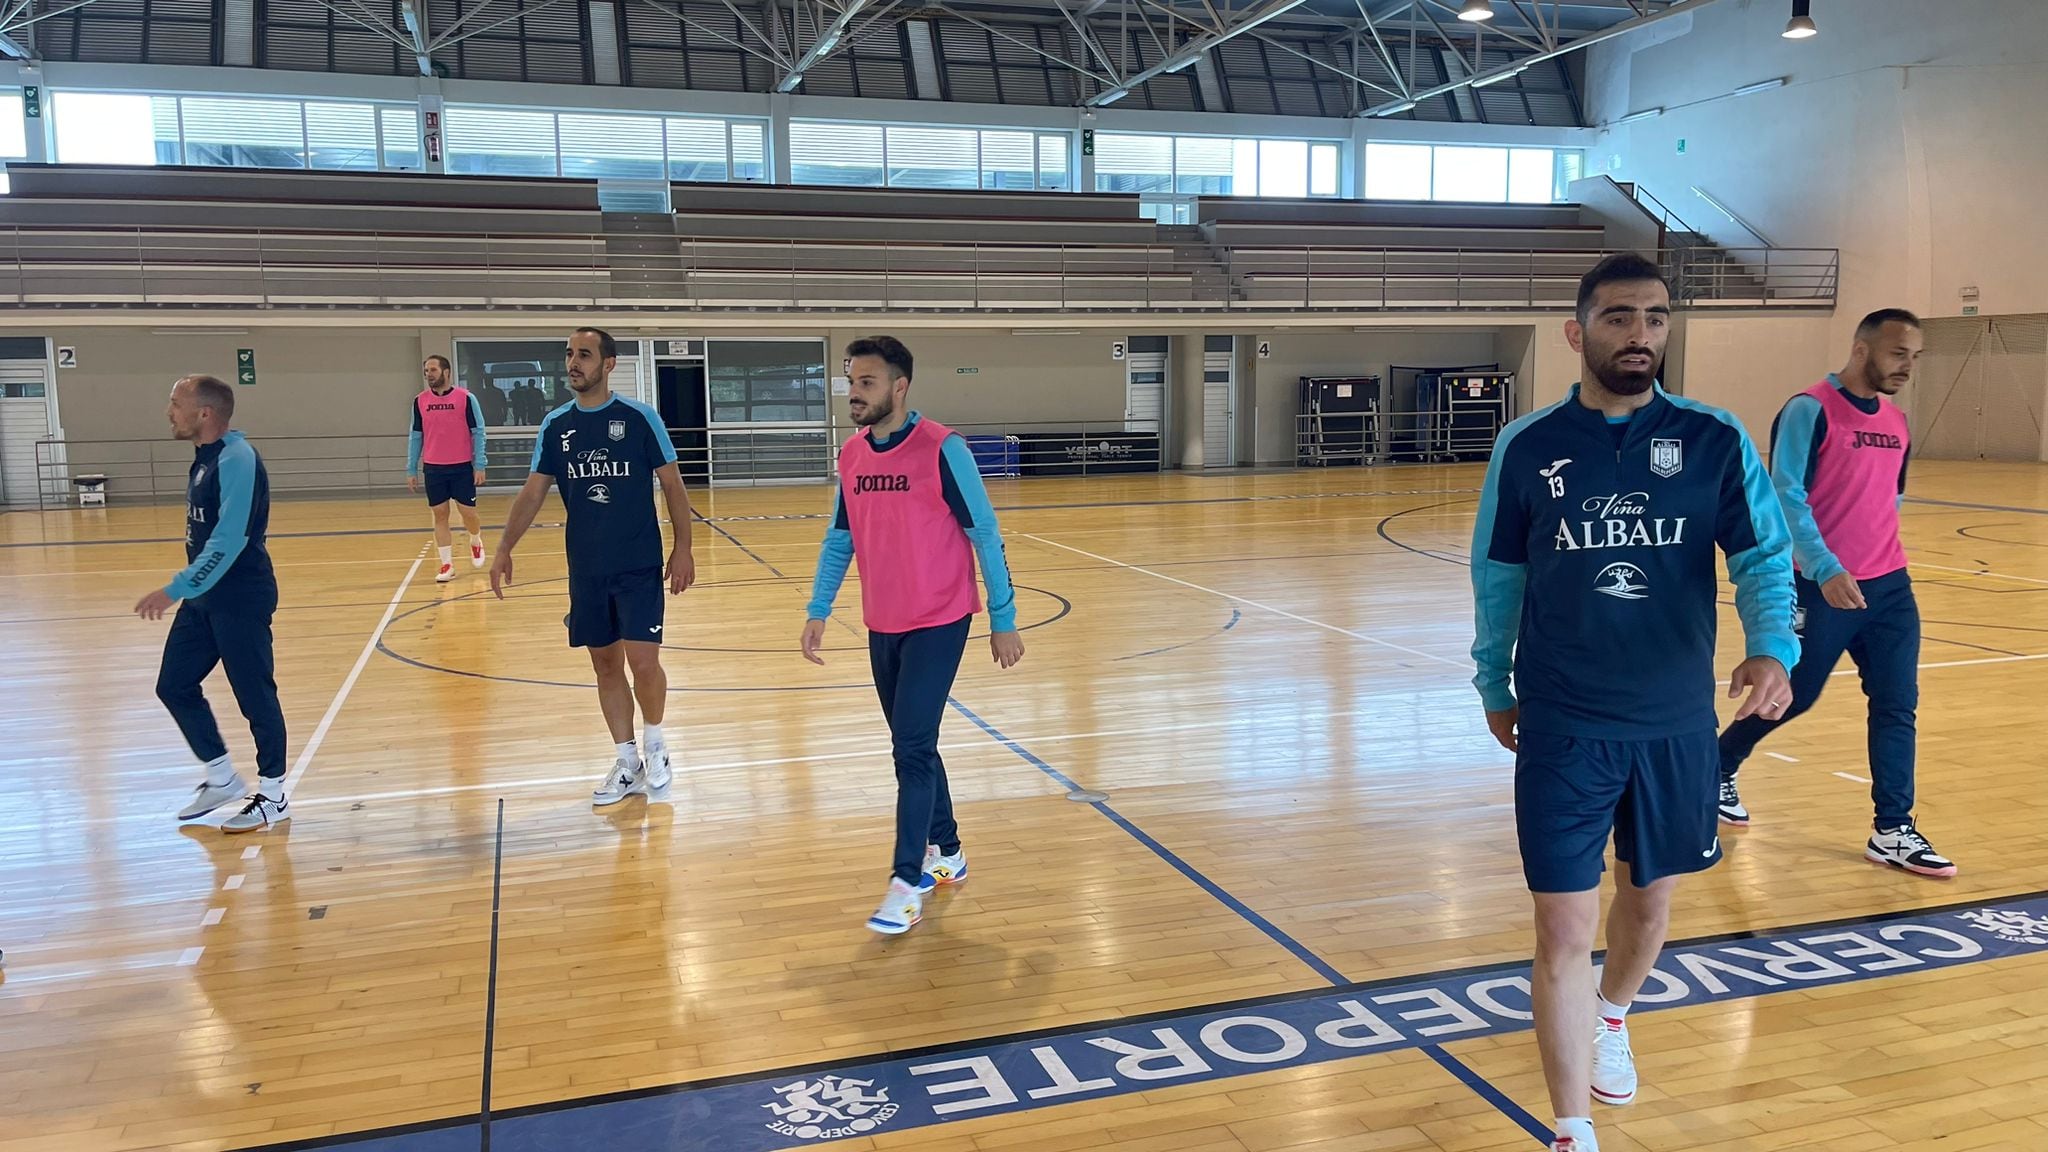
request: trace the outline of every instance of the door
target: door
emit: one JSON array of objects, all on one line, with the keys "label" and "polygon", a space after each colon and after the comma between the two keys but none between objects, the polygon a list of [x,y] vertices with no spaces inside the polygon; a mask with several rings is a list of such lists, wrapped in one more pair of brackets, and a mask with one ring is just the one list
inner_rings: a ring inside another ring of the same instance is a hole
[{"label": "door", "polygon": [[1901,397],[1908,405],[1916,456],[1938,459],[2040,460],[2043,446],[2043,404],[2048,392],[2048,315],[1981,318],[1936,318],[1924,322],[1925,347],[1914,381]]},{"label": "door", "polygon": [[1166,398],[1167,338],[1162,336],[1144,337],[1129,338],[1126,360],[1127,394],[1124,431],[1131,433],[1161,434],[1166,425]]},{"label": "door", "polygon": [[707,483],[709,478],[708,414],[705,369],[703,360],[663,360],[657,362],[655,384],[657,409],[666,425],[678,455],[680,473],[687,483]]},{"label": "door", "polygon": [[1234,422],[1236,391],[1235,376],[1236,358],[1234,337],[1209,335],[1204,338],[1203,437],[1205,467],[1232,467],[1238,462],[1235,453],[1237,440]]},{"label": "door", "polygon": [[[50,435],[47,360],[39,359],[0,359],[0,503],[23,505],[39,503],[36,444]],[[49,496],[63,500],[67,481],[62,477],[51,477]]]}]

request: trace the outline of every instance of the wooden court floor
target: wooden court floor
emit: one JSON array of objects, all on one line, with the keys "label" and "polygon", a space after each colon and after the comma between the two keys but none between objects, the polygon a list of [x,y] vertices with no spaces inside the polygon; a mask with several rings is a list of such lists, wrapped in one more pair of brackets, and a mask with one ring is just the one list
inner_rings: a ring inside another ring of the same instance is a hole
[{"label": "wooden court floor", "polygon": [[[1377,988],[1528,961],[1531,942],[1513,835],[1509,758],[1488,739],[1470,678],[1466,548],[1480,469],[1461,467],[995,482],[1029,653],[1007,674],[973,641],[943,738],[973,873],[909,935],[885,942],[861,926],[886,877],[893,786],[850,582],[823,669],[794,652],[827,498],[823,488],[697,491],[699,584],[669,608],[670,734],[681,756],[670,802],[591,811],[587,795],[611,757],[582,655],[565,647],[559,527],[529,536],[509,600],[492,601],[481,573],[434,585],[423,509],[415,499],[277,501],[270,544],[282,581],[278,676],[291,734],[294,821],[240,838],[172,820],[195,768],[151,690],[164,631],[127,610],[178,565],[181,509],[141,507],[0,515],[0,691],[0,1152],[251,1148],[388,1129],[370,1148],[477,1147],[475,1116],[489,1104],[499,1147],[1270,1150],[1537,1148],[1519,1114],[1550,1118],[1526,1027],[1472,1027],[1439,996],[1381,996],[1371,1006],[1417,1042],[1365,1042],[1292,1061],[1287,1033],[1243,1019],[1362,1001]],[[1994,909],[2048,887],[2048,767],[2040,732],[2048,686],[2048,467],[1917,464],[1905,521],[1925,618],[1920,825],[1961,867],[1951,882],[1882,871],[1861,860],[1869,813],[1859,691],[1850,675],[1745,770],[1753,827],[1724,833],[1727,861],[1681,889],[1672,939],[1833,929],[1834,941],[1671,969],[1704,993],[1634,1019],[1644,1090],[1635,1106],[1599,1115],[1603,1149],[2048,1149],[2048,955],[2048,919]],[[917,1050],[923,1091],[817,1079]],[[220,678],[208,687],[244,773],[254,772],[246,730]],[[1047,1060],[1086,1051],[1127,1057],[1100,1077]],[[678,1084],[759,1093],[726,1110],[720,1096],[641,1092]],[[819,1097],[866,1126],[803,1122]],[[1740,649],[1732,608],[1723,610],[1723,669]],[[949,1055],[1043,1033],[982,1062]],[[1235,1023],[1174,1025],[1246,1001]],[[501,893],[497,965],[490,961],[494,878]],[[1360,1032],[1300,1026],[1316,1045]]]}]

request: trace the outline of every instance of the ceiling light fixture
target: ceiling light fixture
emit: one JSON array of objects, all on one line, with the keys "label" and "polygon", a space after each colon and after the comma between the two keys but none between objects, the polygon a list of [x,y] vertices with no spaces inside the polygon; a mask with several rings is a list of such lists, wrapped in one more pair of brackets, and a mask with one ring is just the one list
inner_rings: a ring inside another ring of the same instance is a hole
[{"label": "ceiling light fixture", "polygon": [[1731,92],[1731,96],[1741,96],[1782,87],[1786,82],[1784,76],[1739,87]]},{"label": "ceiling light fixture", "polygon": [[1811,0],[1793,0],[1793,14],[1781,36],[1788,39],[1803,39],[1812,37],[1818,34],[1818,28],[1810,13]]},{"label": "ceiling light fixture", "polygon": [[1476,78],[1472,80],[1470,86],[1474,88],[1482,88],[1503,82],[1519,75],[1528,69],[1528,65],[1525,64]]},{"label": "ceiling light fixture", "polygon": [[1631,113],[1614,122],[1618,124],[1625,124],[1660,115],[1665,110],[1660,106]]},{"label": "ceiling light fixture", "polygon": [[1493,20],[1495,14],[1490,0],[1465,0],[1457,18],[1462,21],[1471,22],[1481,22]]},{"label": "ceiling light fixture", "polygon": [[1368,114],[1377,117],[1384,117],[1396,115],[1416,108],[1416,102],[1412,100],[1407,100],[1402,102],[1386,105],[1370,110]]}]

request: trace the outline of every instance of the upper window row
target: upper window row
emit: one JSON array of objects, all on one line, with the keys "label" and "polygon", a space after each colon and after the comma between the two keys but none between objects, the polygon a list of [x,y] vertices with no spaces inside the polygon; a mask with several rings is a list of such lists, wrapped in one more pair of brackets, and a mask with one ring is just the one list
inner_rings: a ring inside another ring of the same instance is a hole
[{"label": "upper window row", "polygon": [[421,161],[417,111],[415,106],[251,98],[157,96],[66,91],[54,94],[52,106],[57,161],[65,163],[176,164],[232,167],[366,170],[418,168]]},{"label": "upper window row", "polygon": [[1369,199],[1459,201],[1478,203],[1550,203],[1564,198],[1564,190],[1581,175],[1582,154],[1575,150],[1447,145],[1367,143],[1364,158],[1364,195]]},{"label": "upper window row", "polygon": [[851,187],[895,187],[968,190],[979,189],[1067,191],[1069,134],[1010,130],[862,124],[799,120],[790,122],[791,183]]},{"label": "upper window row", "polygon": [[1340,195],[1340,147],[1335,143],[1282,139],[1257,139],[1097,133],[1095,190],[1107,192],[1151,192],[1179,194],[1285,197],[1335,197]]}]

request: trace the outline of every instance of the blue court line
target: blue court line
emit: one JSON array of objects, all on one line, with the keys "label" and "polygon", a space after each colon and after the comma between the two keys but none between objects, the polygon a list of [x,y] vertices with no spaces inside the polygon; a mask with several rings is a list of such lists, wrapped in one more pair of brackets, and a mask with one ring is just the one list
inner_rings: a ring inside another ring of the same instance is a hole
[{"label": "blue court line", "polygon": [[[1092,807],[1220,903],[1289,952],[1333,986],[1342,987],[1353,983],[1333,966],[1175,854],[1104,801],[1091,802]],[[1552,1131],[1515,1102],[1438,1045],[1423,1045],[1421,1050],[1542,1144],[1550,1143]],[[950,695],[948,704],[999,743],[1070,791],[1080,790],[1076,782],[1007,735]]]},{"label": "blue court line", "polygon": [[1115,658],[1116,662],[1148,657],[1178,650],[1199,643],[1233,629],[1243,618],[1240,610],[1233,608],[1228,622],[1215,632],[1190,640],[1160,648]]}]

